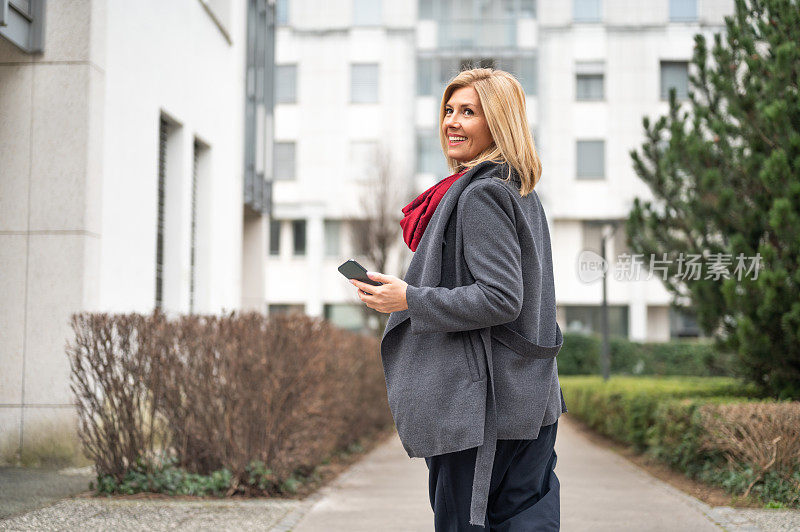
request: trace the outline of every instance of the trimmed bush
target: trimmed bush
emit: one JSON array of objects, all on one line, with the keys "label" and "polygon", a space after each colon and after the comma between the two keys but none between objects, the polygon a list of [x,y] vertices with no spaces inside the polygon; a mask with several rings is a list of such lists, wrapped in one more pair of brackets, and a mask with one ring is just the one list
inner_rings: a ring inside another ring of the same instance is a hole
[{"label": "trimmed bush", "polygon": [[[621,375],[675,375],[698,376],[723,376],[738,377],[734,354],[719,352],[708,340],[674,340],[667,342],[635,342],[619,337],[609,337],[609,346],[611,365],[611,373]],[[601,361],[602,339],[598,334],[565,333],[563,346],[558,355],[558,367],[560,375],[595,375],[601,373]]]},{"label": "trimmed bush", "polygon": [[757,396],[756,387],[731,378],[647,377],[614,376],[607,383],[598,377],[567,377],[560,379],[569,412],[603,434],[660,460],[690,477],[719,486],[738,497],[754,497],[765,504],[800,508],[800,402],[783,402]]}]

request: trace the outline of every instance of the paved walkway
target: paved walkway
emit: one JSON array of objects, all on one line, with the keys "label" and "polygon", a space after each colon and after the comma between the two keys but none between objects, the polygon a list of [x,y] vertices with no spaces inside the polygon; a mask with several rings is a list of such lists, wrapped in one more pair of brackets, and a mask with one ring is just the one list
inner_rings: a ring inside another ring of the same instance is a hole
[{"label": "paved walkway", "polygon": [[88,486],[94,475],[91,468],[53,470],[32,468],[12,467],[0,467],[0,519],[29,510],[41,507],[66,497],[89,490]]},{"label": "paved walkway", "polygon": [[[800,525],[800,512],[763,510],[747,511],[711,507],[657,479],[610,450],[597,446],[575,429],[567,414],[560,417],[556,446],[557,460],[556,471],[561,483],[561,522],[563,531],[718,531],[797,530]],[[422,459],[408,459],[397,437],[377,449],[318,494],[318,499],[302,518],[294,517],[283,523],[283,529],[298,532],[375,531],[433,531],[433,516],[427,496],[427,469]],[[762,523],[763,529],[755,526],[756,518]]]},{"label": "paved walkway", "polygon": [[[395,436],[374,450],[325,488],[303,501],[268,499],[234,500],[129,500],[94,498],[65,499],[49,506],[0,521],[0,530],[270,530],[278,532],[397,531],[433,531],[433,517],[427,494],[427,469],[422,459],[409,459]],[[800,510],[736,510],[725,507],[712,508],[648,474],[614,452],[596,445],[573,427],[567,414],[560,417],[556,447],[558,458],[556,472],[561,482],[561,518],[563,531],[747,531],[800,530]]]}]

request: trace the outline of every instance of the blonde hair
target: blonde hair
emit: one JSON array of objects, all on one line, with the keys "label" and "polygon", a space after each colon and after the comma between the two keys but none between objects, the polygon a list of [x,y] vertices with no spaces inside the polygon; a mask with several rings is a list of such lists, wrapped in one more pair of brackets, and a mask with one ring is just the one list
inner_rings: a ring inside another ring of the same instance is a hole
[{"label": "blonde hair", "polygon": [[[508,72],[489,68],[476,68],[461,72],[451,80],[445,89],[441,103],[439,118],[439,133],[441,145],[450,171],[454,173],[473,167],[489,159],[499,163],[508,163],[509,171],[506,180],[511,178],[512,168],[521,180],[520,195],[525,196],[531,192],[539,181],[542,166],[536,150],[533,137],[528,126],[524,91],[518,80]],[[453,92],[462,87],[473,87],[477,92],[493,141],[489,147],[473,159],[462,163],[447,156],[448,139],[441,127],[445,117],[445,107]]]}]

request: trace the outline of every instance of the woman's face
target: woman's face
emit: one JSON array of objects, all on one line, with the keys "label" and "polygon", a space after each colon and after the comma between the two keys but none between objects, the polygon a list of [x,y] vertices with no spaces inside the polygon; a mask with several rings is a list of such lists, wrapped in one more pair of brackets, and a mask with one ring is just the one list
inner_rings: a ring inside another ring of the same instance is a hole
[{"label": "woman's face", "polygon": [[474,158],[492,144],[493,140],[484,114],[482,109],[477,91],[472,86],[455,89],[445,106],[445,112],[441,127],[448,140],[447,156],[460,162],[465,162]]}]

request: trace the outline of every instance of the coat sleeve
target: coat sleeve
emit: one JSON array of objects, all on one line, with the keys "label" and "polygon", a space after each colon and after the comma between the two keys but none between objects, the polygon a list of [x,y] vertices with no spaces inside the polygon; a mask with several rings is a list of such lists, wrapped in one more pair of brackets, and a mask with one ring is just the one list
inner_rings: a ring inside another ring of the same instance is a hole
[{"label": "coat sleeve", "polygon": [[521,250],[514,220],[514,212],[510,192],[501,185],[490,182],[470,189],[459,203],[458,214],[463,236],[464,259],[475,282],[469,285],[452,288],[440,287],[416,287],[408,285],[406,295],[411,334],[437,332],[450,332],[477,329],[512,321],[518,317],[522,309],[523,293]]}]

